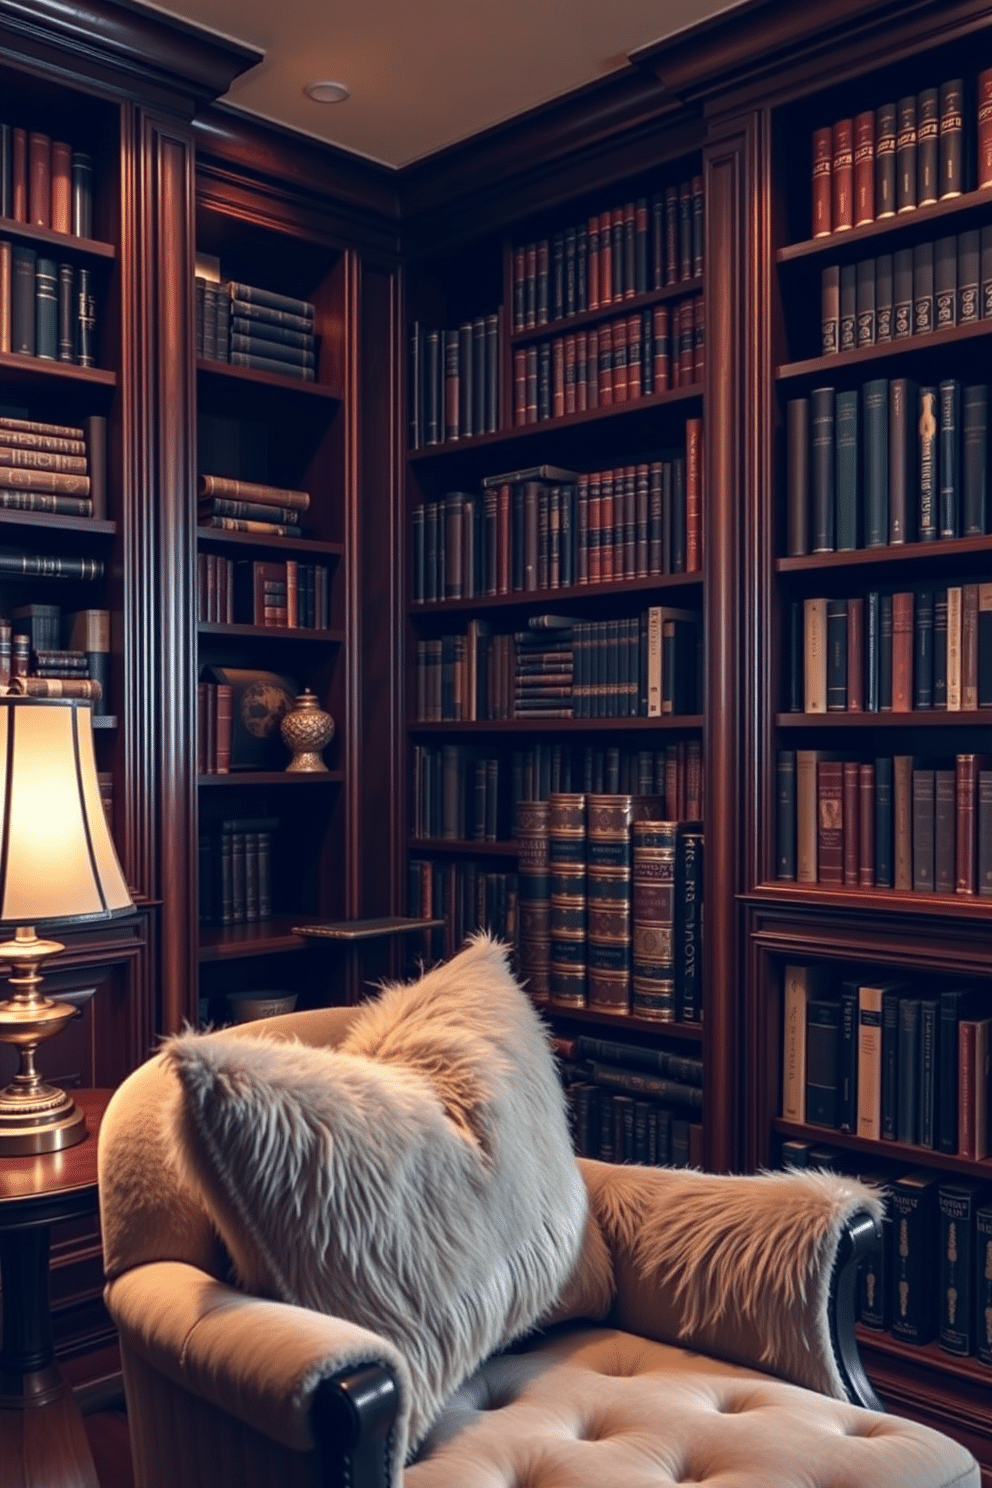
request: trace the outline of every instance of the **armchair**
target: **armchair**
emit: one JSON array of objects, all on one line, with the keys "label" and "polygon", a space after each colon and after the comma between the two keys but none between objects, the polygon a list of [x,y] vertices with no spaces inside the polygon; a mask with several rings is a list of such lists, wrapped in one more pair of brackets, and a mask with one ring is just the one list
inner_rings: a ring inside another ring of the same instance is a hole
[{"label": "armchair", "polygon": [[[927,1428],[880,1413],[854,1345],[854,1279],[858,1257],[875,1234],[879,1204],[871,1191],[846,1179],[810,1174],[716,1177],[692,1171],[630,1168],[579,1159],[589,1206],[581,1252],[561,1298],[526,1337],[490,1358],[454,1391],[406,1464],[400,1458],[407,1365],[393,1342],[356,1322],[246,1292],[231,1280],[231,1260],[194,1187],[171,1159],[162,1114],[176,1098],[176,1069],[160,1054],[130,1076],[110,1104],[101,1135],[100,1168],[108,1304],[119,1331],[138,1488],[305,1488],[345,1484],[361,1488],[633,1488],[716,1479],[735,1488],[794,1484],[979,1488],[979,1469],[965,1448]],[[360,1009],[335,1009],[289,1015],[205,1038],[293,1040],[315,1048],[338,1047]]]}]

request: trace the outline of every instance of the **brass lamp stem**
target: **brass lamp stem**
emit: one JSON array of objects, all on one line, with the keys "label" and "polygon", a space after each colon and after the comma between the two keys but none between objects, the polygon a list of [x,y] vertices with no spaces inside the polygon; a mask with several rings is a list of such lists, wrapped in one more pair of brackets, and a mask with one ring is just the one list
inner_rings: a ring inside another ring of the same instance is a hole
[{"label": "brass lamp stem", "polygon": [[39,1045],[59,1032],[76,1015],[72,1004],[53,1001],[39,991],[43,979],[39,969],[44,960],[64,949],[60,942],[39,939],[33,926],[17,927],[14,939],[0,943],[0,960],[8,962],[15,971],[8,979],[14,995],[0,1004],[0,1043],[11,1043],[19,1053],[19,1069],[10,1084],[0,1091],[0,1155],[45,1152],[71,1146],[85,1135],[85,1119],[65,1091],[42,1081],[34,1060]]}]

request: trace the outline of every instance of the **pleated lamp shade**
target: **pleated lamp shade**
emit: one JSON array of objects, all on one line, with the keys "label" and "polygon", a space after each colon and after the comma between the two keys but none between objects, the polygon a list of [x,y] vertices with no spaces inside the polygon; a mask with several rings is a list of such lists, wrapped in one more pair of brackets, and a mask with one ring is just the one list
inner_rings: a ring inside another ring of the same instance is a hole
[{"label": "pleated lamp shade", "polygon": [[0,696],[0,922],[6,925],[37,925],[57,922],[103,920],[132,912],[133,904],[116,855],[103,808],[95,761],[91,709],[87,704],[73,700]]}]

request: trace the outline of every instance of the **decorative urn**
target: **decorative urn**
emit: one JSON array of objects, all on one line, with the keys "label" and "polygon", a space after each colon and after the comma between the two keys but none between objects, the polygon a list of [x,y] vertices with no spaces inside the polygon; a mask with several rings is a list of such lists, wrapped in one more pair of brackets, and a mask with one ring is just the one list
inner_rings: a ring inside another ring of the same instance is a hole
[{"label": "decorative urn", "polygon": [[333,717],[321,707],[318,698],[308,688],[296,696],[294,707],[283,716],[280,726],[281,736],[293,755],[286,767],[287,772],[326,772],[328,768],[322,758],[322,751],[330,742],[334,735],[335,725]]}]

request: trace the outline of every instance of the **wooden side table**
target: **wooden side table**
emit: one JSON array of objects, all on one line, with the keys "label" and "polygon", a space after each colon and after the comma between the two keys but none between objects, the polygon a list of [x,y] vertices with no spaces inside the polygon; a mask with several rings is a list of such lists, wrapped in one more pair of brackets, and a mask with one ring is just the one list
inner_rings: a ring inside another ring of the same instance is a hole
[{"label": "wooden side table", "polygon": [[412,933],[427,931],[445,924],[442,918],[423,919],[392,916],[374,918],[321,922],[293,926],[293,934],[340,944],[345,949],[344,980],[347,1000],[351,1005],[360,1000],[359,957],[363,943],[394,938]]},{"label": "wooden side table", "polygon": [[71,1390],[55,1364],[49,1303],[49,1267],[50,1229],[54,1224],[97,1211],[97,1141],[100,1123],[112,1090],[80,1090],[72,1093],[86,1116],[88,1134],[78,1145],[56,1153],[0,1159],[0,1278],[2,1282],[3,1331],[0,1352],[0,1488],[99,1488],[81,1414]]}]

